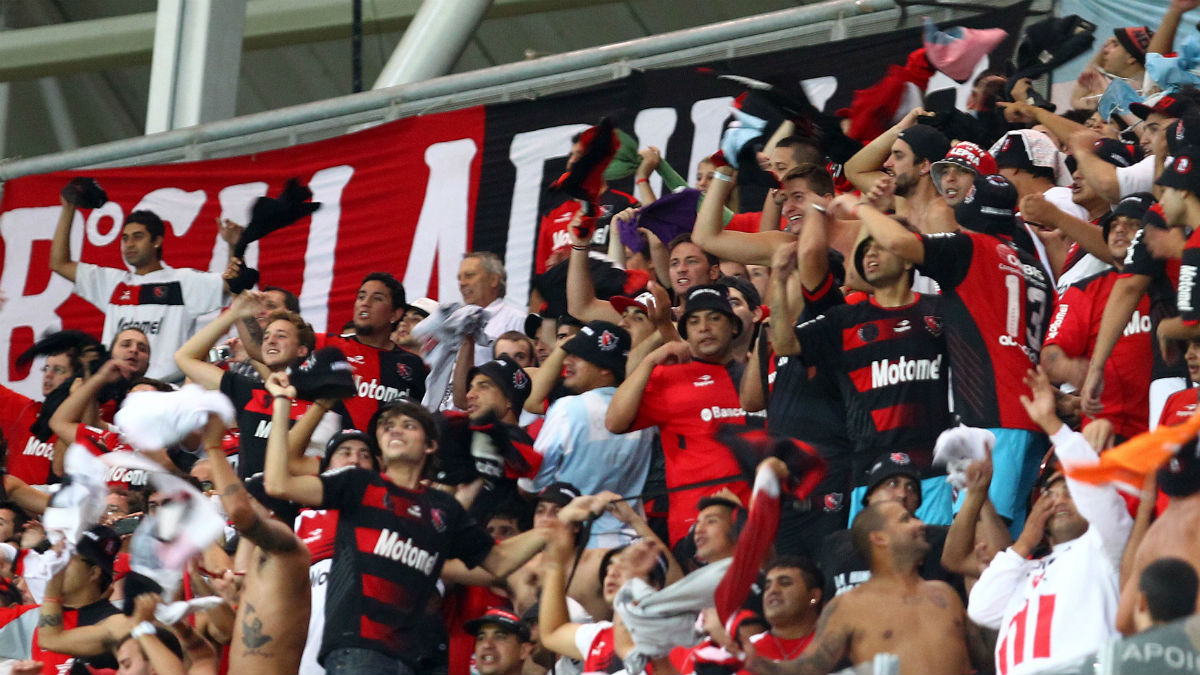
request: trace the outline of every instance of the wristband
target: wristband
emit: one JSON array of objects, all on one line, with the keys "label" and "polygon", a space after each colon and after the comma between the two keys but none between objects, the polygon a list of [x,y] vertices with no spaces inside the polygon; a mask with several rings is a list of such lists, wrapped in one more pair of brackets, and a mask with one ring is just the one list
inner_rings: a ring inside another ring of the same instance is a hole
[{"label": "wristband", "polygon": [[812,201],[811,205],[813,209],[825,215],[829,214],[827,210],[823,205]]},{"label": "wristband", "polygon": [[143,621],[131,629],[130,636],[137,639],[150,634],[156,633],[156,627],[150,621]]},{"label": "wristband", "polygon": [[591,246],[587,245],[581,245],[571,244],[571,248],[576,251],[589,251]]},{"label": "wristband", "polygon": [[733,176],[718,171],[713,174],[714,179],[729,183],[733,183]]},{"label": "wristband", "polygon": [[42,604],[51,603],[60,604],[61,606],[62,601],[62,597],[44,597]]},{"label": "wristband", "polygon": [[650,182],[648,178],[638,178],[636,181],[637,184],[646,183]]}]

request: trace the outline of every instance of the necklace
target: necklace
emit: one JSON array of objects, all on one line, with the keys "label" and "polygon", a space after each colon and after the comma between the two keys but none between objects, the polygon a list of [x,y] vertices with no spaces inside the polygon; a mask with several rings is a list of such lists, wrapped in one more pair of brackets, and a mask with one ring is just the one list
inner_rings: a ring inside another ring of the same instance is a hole
[{"label": "necklace", "polygon": [[790,651],[785,647],[783,642],[773,633],[769,633],[779,652],[783,656],[782,660],[787,661],[792,660],[801,653],[806,645],[801,645]]}]

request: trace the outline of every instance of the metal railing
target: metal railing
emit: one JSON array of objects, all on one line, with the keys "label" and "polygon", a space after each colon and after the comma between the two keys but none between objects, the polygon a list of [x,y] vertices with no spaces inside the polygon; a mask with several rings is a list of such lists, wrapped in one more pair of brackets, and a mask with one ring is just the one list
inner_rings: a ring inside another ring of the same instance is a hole
[{"label": "metal railing", "polygon": [[[894,30],[901,15],[893,0],[832,0],[822,3],[501,66],[445,76],[418,83],[354,94],[221,121],[31,158],[0,162],[0,181],[21,176],[75,168],[142,165],[225,157],[272,149],[338,136],[356,128],[411,116],[514,100],[525,100],[586,87],[625,77],[633,70],[693,64],[712,60],[772,52],[794,46],[798,41],[823,42]],[[917,26],[925,15],[942,22],[971,15],[972,11],[947,5],[910,7],[901,26]],[[1021,0],[997,0],[997,7],[1016,4]]]}]

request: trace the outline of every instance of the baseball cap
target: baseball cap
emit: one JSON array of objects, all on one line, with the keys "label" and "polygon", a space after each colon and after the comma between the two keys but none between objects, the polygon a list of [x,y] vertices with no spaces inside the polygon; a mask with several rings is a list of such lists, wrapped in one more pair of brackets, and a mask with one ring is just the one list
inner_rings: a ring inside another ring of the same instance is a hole
[{"label": "baseball cap", "polygon": [[971,230],[988,234],[996,234],[1011,235],[1015,228],[1015,213],[1018,201],[1017,189],[1005,178],[997,174],[982,176],[977,176],[967,196],[958,204],[953,207],[956,219],[961,226]]},{"label": "baseball cap", "polygon": [[752,312],[763,304],[760,294],[751,282],[744,278],[735,276],[722,276],[716,282],[716,284],[735,289],[739,291]]},{"label": "baseball cap", "polygon": [[868,471],[867,482],[867,489],[863,496],[862,505],[866,506],[869,495],[882,483],[889,478],[896,475],[902,475],[910,477],[917,485],[919,501],[923,499],[921,492],[921,479],[920,472],[908,454],[903,452],[893,452],[882,455]]},{"label": "baseball cap", "polygon": [[[1095,142],[1093,149],[1095,155],[1106,162],[1120,168],[1130,167],[1141,159],[1140,154],[1127,144],[1115,139],[1103,138]],[[1074,156],[1068,155],[1065,160],[1068,170],[1073,174],[1077,167],[1077,162]]]},{"label": "baseball cap", "polygon": [[332,456],[338,447],[347,440],[359,440],[366,444],[373,457],[375,456],[374,443],[373,439],[364,432],[357,429],[344,429],[333,435],[327,442],[323,456],[320,464],[320,471],[323,472],[327,469]]},{"label": "baseball cap", "polygon": [[950,148],[950,140],[940,131],[928,125],[917,124],[899,133],[898,138],[906,142],[912,149],[916,158],[922,160],[927,159],[935,161],[945,156]]},{"label": "baseball cap", "polygon": [[1155,203],[1147,209],[1143,217],[1143,225],[1155,227],[1162,229],[1169,229],[1170,225],[1166,222],[1164,213],[1161,204]]},{"label": "baseball cap", "polygon": [[977,175],[985,175],[997,173],[996,163],[993,157],[985,150],[977,144],[967,141],[963,141],[954,145],[946,154],[944,158],[931,164],[931,173],[935,188],[941,193],[941,180],[942,174],[949,166],[953,165],[970,171]]},{"label": "baseball cap", "polygon": [[618,380],[624,380],[626,361],[631,344],[631,337],[626,330],[610,322],[597,320],[584,325],[579,332],[562,346],[565,352],[579,357],[601,368],[612,371]]},{"label": "baseball cap", "polygon": [[529,642],[531,638],[531,632],[529,626],[516,614],[506,609],[494,607],[488,609],[480,616],[465,623],[464,628],[469,634],[476,635],[486,625],[493,625],[501,627],[507,631],[517,635],[522,642]]},{"label": "baseball cap", "polygon": [[1200,147],[1194,146],[1186,146],[1177,149],[1179,154],[1167,157],[1164,163],[1164,167],[1161,175],[1156,182],[1157,185],[1185,190],[1200,194],[1200,171],[1196,171],[1195,162],[1200,159]]},{"label": "baseball cap", "polygon": [[505,396],[515,409],[522,408],[531,390],[531,379],[520,366],[507,355],[503,354],[496,359],[475,367],[468,372],[468,384],[478,372],[488,377],[504,392]]},{"label": "baseball cap", "polygon": [[729,317],[734,326],[734,336],[740,335],[742,326],[740,321],[733,312],[728,296],[727,287],[714,284],[691,287],[685,295],[684,312],[680,318],[677,327],[682,338],[687,339],[687,320],[690,315],[697,312],[710,310],[721,313]]},{"label": "baseball cap", "polygon": [[1114,27],[1114,35],[1123,48],[1141,64],[1145,64],[1147,51],[1150,41],[1154,34],[1147,26]]},{"label": "baseball cap", "polygon": [[1100,223],[1106,241],[1114,219],[1123,216],[1128,218],[1143,219],[1147,210],[1156,203],[1153,195],[1147,192],[1132,193],[1125,197],[1107,214],[1101,218]]},{"label": "baseball cap", "polygon": [[1188,101],[1164,92],[1146,98],[1143,102],[1130,104],[1129,108],[1131,113],[1144,120],[1152,113],[1157,113],[1166,117],[1176,118],[1181,116],[1188,107]]},{"label": "baseball cap", "polygon": [[655,306],[653,293],[648,290],[638,294],[634,297],[622,296],[612,296],[609,301],[612,306],[618,313],[623,315],[629,307],[633,307],[647,314],[649,314],[651,308]]},{"label": "baseball cap", "polygon": [[540,490],[537,494],[536,501],[546,501],[557,505],[560,507],[565,506],[573,500],[581,495],[580,490],[570,483],[558,481],[550,484]]},{"label": "baseball cap", "polygon": [[121,545],[120,538],[112,528],[101,525],[95,525],[82,533],[76,545],[76,554],[90,563],[110,573],[113,572],[114,562]]},{"label": "baseball cap", "polygon": [[427,297],[423,297],[413,301],[413,302],[408,305],[408,310],[416,311],[427,316],[431,315],[438,307],[437,301]]}]

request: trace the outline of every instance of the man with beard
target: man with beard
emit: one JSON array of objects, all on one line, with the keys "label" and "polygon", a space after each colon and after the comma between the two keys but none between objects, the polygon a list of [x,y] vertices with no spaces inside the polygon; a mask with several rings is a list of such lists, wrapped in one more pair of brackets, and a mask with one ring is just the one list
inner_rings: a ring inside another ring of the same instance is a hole
[{"label": "man with beard", "polygon": [[866,583],[831,600],[824,608],[811,641],[799,659],[780,662],[757,659],[747,665],[755,673],[830,673],[846,658],[854,665],[870,661],[878,654],[890,653],[898,656],[900,673],[960,673],[972,671],[972,657],[987,659],[980,652],[977,636],[955,591],[946,582],[922,580],[917,571],[929,548],[924,535],[924,524],[897,501],[888,500],[872,504],[857,516],[851,529],[857,551],[870,563],[871,577]]},{"label": "man with beard", "polygon": [[869,194],[881,182],[892,182],[895,186],[894,195],[904,200],[895,204],[895,213],[904,217],[922,233],[947,232],[957,229],[952,210],[940,196],[931,177],[931,164],[944,158],[950,148],[950,141],[939,131],[930,126],[918,123],[918,117],[926,113],[920,108],[915,108],[893,127],[873,140],[846,162],[844,169],[846,177],[864,194]]},{"label": "man with beard", "polygon": [[800,655],[812,640],[817,622],[821,612],[824,580],[821,571],[811,560],[797,556],[781,556],[772,562],[765,571],[766,584],[763,595],[763,614],[770,627],[768,631],[749,638],[760,657],[776,661],[788,661]]}]

